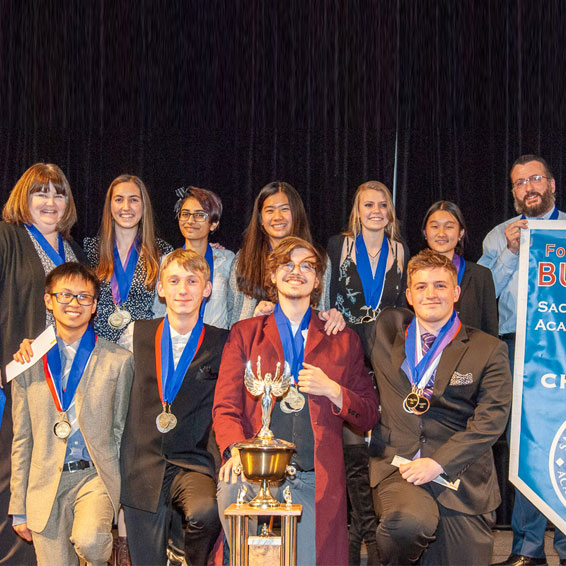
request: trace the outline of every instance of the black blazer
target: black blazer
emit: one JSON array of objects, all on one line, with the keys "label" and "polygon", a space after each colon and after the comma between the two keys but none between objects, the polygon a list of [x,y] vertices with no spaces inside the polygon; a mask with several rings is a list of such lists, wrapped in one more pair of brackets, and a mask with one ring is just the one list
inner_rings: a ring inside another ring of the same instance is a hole
[{"label": "black blazer", "polygon": [[370,447],[370,482],[373,487],[398,469],[389,464],[395,454],[410,459],[421,449],[421,457],[430,457],[441,465],[451,480],[460,479],[462,483],[456,492],[432,482],[426,486],[442,506],[464,513],[479,514],[494,510],[501,502],[491,448],[504,431],[510,410],[512,387],[506,345],[499,340],[474,328],[464,326],[444,351],[437,370],[430,410],[421,416],[408,413],[403,409],[403,400],[412,389],[409,380],[400,367],[405,358],[405,330],[415,314],[405,309],[389,309],[384,310],[375,323],[367,326],[366,341],[376,377],[381,405],[381,420],[373,430]]},{"label": "black blazer", "polygon": [[462,279],[460,300],[454,305],[462,323],[479,329],[496,337],[498,336],[498,312],[493,278],[490,270],[473,262],[466,260],[465,271]]},{"label": "black blazer", "polygon": [[167,433],[158,432],[155,419],[162,410],[157,384],[155,364],[155,335],[161,319],[136,321],[134,328],[134,355],[135,369],[128,413],[121,446],[121,469],[122,483],[121,502],[128,506],[156,513],[167,463],[215,477],[215,459],[210,446],[212,425],[212,406],[222,351],[228,334],[227,330],[205,325],[205,334],[201,345],[188,369],[178,393],[171,406],[172,413],[178,418],[177,426]]}]

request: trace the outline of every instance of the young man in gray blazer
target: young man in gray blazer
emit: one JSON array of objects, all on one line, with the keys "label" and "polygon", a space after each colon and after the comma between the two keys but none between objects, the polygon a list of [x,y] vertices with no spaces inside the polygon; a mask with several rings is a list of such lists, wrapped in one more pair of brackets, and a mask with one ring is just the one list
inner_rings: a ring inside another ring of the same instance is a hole
[{"label": "young man in gray blazer", "polygon": [[477,566],[490,564],[493,544],[491,529],[500,497],[491,447],[505,430],[511,402],[511,379],[505,344],[491,335],[461,324],[454,309],[460,293],[455,267],[451,260],[427,249],[411,259],[408,265],[407,299],[415,314],[405,309],[385,309],[376,322],[373,335],[369,334],[369,353],[376,377],[381,404],[381,420],[372,432],[370,448],[370,483],[374,488],[380,516],[377,538],[383,565],[416,563],[428,565],[451,564]]},{"label": "young man in gray blazer", "polygon": [[[24,540],[33,541],[39,565],[79,565],[79,557],[88,564],[103,565],[109,560],[112,548],[112,524],[118,509],[120,493],[120,444],[126,416],[133,373],[133,360],[131,354],[122,348],[95,335],[89,322],[96,309],[99,283],[92,271],[79,263],[64,263],[53,270],[46,278],[45,304],[54,315],[58,342],[43,357],[13,380],[12,387],[14,433],[12,452],[11,498],[9,508],[15,530]],[[21,351],[15,356],[19,361],[30,358]]]}]

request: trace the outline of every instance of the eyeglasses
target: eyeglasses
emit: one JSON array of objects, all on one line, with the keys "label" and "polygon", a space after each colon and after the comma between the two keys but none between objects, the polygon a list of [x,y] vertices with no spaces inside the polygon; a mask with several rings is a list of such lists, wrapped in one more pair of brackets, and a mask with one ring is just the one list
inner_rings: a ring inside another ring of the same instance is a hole
[{"label": "eyeglasses", "polygon": [[179,219],[185,221],[189,221],[191,216],[192,216],[195,222],[205,222],[209,215],[205,211],[200,211],[192,212],[188,210],[181,210],[179,214]]},{"label": "eyeglasses", "polygon": [[315,267],[312,263],[308,261],[304,261],[299,264],[290,261],[280,265],[277,268],[288,273],[290,273],[294,270],[297,265],[301,273],[313,273],[316,271]]},{"label": "eyeglasses", "polygon": [[533,186],[537,187],[543,184],[543,179],[549,179],[549,177],[538,175],[532,175],[525,179],[522,178],[515,181],[513,184],[514,188],[525,187],[529,182]]},{"label": "eyeglasses", "polygon": [[[31,197],[43,200],[47,200],[52,197],[50,193],[41,192],[31,193]],[[56,201],[66,201],[67,197],[63,194],[57,193],[53,195],[53,199]]]},{"label": "eyeglasses", "polygon": [[82,306],[88,306],[92,305],[94,301],[94,295],[79,293],[81,294],[73,294],[66,291],[54,293],[49,293],[50,295],[55,297],[57,302],[60,304],[70,304],[75,298],[78,304]]}]

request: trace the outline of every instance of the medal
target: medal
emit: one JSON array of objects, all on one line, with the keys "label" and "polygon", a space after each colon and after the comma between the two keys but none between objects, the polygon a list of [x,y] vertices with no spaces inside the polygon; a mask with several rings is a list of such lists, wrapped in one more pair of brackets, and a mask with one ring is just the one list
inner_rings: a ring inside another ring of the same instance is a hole
[{"label": "medal", "polygon": [[280,404],[280,408],[283,413],[289,414],[295,412],[300,412],[305,405],[306,401],[305,396],[301,393],[298,390],[295,386],[290,386],[286,394],[282,399]]},{"label": "medal", "polygon": [[119,330],[124,328],[130,323],[132,318],[130,313],[124,309],[120,309],[116,304],[116,310],[108,316],[108,324],[113,328]]},{"label": "medal", "polygon": [[63,387],[61,357],[59,344],[55,344],[42,358],[46,382],[59,415],[59,420],[53,426],[54,435],[62,440],[68,438],[72,432],[72,425],[67,419],[66,412],[70,407],[84,372],[96,343],[96,336],[91,326],[88,326],[81,339],[69,372],[65,390]]},{"label": "medal", "polygon": [[404,406],[405,406],[412,412],[413,409],[418,405],[420,396],[415,392],[414,388],[412,392],[407,395],[404,401]]},{"label": "medal", "polygon": [[201,345],[205,333],[202,316],[200,316],[184,348],[176,368],[174,364],[170,328],[167,315],[159,325],[155,337],[155,346],[156,374],[159,397],[162,403],[163,410],[156,418],[157,429],[162,433],[166,433],[174,429],[177,425],[178,420],[171,412],[171,403],[176,396],[182,384],[187,371]]},{"label": "medal", "polygon": [[426,413],[430,407],[430,403],[429,399],[425,396],[423,395],[419,395],[417,404],[412,410],[413,414],[420,415]]},{"label": "medal", "polygon": [[115,307],[115,311],[108,316],[108,323],[110,327],[116,330],[122,330],[131,322],[132,318],[130,313],[121,307],[127,300],[132,281],[139,257],[138,249],[137,248],[139,244],[136,238],[130,247],[125,262],[125,269],[122,263],[116,245],[114,245],[113,255],[114,261],[114,269],[110,280],[112,296]]},{"label": "medal", "polygon": [[72,431],[72,427],[70,423],[66,418],[65,413],[61,413],[59,421],[54,425],[53,429],[55,436],[61,439],[65,439],[69,437]]},{"label": "medal", "polygon": [[166,433],[172,430],[176,427],[177,423],[177,418],[171,412],[169,403],[163,403],[163,409],[161,413],[156,417],[156,425],[158,430],[162,433]]}]

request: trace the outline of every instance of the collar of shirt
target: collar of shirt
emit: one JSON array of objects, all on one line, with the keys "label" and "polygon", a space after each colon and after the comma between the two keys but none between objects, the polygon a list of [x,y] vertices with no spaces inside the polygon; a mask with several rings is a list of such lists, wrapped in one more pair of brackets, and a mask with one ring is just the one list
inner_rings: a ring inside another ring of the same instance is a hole
[{"label": "collar of shirt", "polygon": [[171,325],[170,327],[170,331],[172,346],[175,370],[181,357],[185,347],[191,335],[192,331],[191,331],[186,334],[181,334],[175,330]]}]

